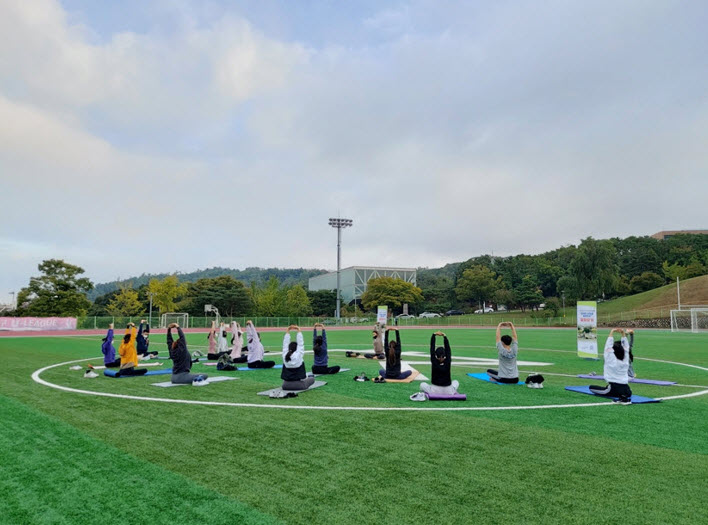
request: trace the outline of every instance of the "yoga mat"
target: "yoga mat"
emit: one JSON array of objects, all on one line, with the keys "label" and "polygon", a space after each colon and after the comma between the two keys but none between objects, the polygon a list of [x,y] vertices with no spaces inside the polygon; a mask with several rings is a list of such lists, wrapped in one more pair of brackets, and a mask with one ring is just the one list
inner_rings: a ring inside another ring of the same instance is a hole
[{"label": "yoga mat", "polygon": [[420,374],[417,370],[413,370],[411,375],[404,379],[393,379],[385,378],[386,383],[410,383],[420,375]]},{"label": "yoga mat", "polygon": [[[662,386],[668,386],[676,384],[676,382],[668,381],[655,380],[636,378],[634,378],[629,381],[630,383],[645,384],[655,385]],[[604,380],[604,376],[587,374],[584,374],[576,376],[579,378],[591,379]]]},{"label": "yoga mat", "polygon": [[[146,367],[160,366],[164,363],[145,363],[141,362],[139,365],[139,368]],[[98,366],[92,366],[88,367],[94,370],[101,370],[106,368],[106,366],[102,365]]]},{"label": "yoga mat", "polygon": [[[341,373],[346,372],[352,370],[348,368],[339,368],[341,369],[337,372],[338,374]],[[315,377],[326,376],[336,375],[337,374],[311,374]]]},{"label": "yoga mat", "polygon": [[139,377],[155,375],[168,375],[172,374],[172,368],[167,369],[153,370],[147,372],[146,374],[138,375],[117,375],[118,371],[117,369],[104,370],[104,376],[116,378]]},{"label": "yoga mat", "polygon": [[499,385],[526,385],[522,380],[517,383],[501,383],[496,381],[492,381],[490,377],[485,373],[467,373],[467,375],[473,378],[492,383]]},{"label": "yoga mat", "polygon": [[425,393],[426,397],[430,400],[458,400],[465,401],[468,397],[464,394],[445,394]]},{"label": "yoga mat", "polygon": [[[571,391],[579,393],[586,394],[601,398],[614,399],[619,399],[615,397],[603,396],[594,393],[590,390],[589,386],[566,386],[565,390]],[[633,404],[652,403],[657,403],[660,401],[655,399],[636,395],[631,395],[631,401]]]},{"label": "yoga mat", "polygon": [[[210,384],[216,382],[220,382],[230,380],[235,380],[240,378],[235,377],[225,376],[217,376],[215,377],[210,377],[205,381]],[[152,383],[152,386],[163,387],[189,386],[193,386],[190,383],[178,384],[173,383],[169,382],[164,382]]]},{"label": "yoga mat", "polygon": [[237,370],[242,371],[262,370],[277,369],[282,369],[283,365],[281,364],[277,364],[273,366],[274,367],[264,369],[254,368],[242,367],[238,367]]},{"label": "yoga mat", "polygon": [[304,390],[283,390],[281,387],[261,392],[256,395],[265,396],[277,398],[283,398],[287,397],[287,394],[292,392],[297,394],[320,387],[326,385],[327,383],[323,381],[315,381],[308,389]]}]

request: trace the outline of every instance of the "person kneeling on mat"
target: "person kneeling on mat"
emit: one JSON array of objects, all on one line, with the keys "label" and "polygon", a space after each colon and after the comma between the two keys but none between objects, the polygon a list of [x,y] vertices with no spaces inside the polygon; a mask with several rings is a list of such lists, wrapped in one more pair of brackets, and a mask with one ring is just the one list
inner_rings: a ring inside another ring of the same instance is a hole
[{"label": "person kneeling on mat", "polygon": [[118,375],[128,376],[129,375],[142,375],[147,373],[147,369],[139,369],[135,368],[138,364],[138,359],[135,341],[136,337],[136,331],[135,324],[131,322],[127,326],[123,341],[119,348],[119,352],[121,359],[120,368]]},{"label": "person kneeling on mat", "polygon": [[[400,358],[401,354],[401,347],[400,334],[398,328],[390,327],[386,329],[384,344],[387,350],[386,355],[386,366],[385,370],[381,369],[379,373],[383,378],[387,379],[402,380],[408,378],[412,373],[411,369],[401,373],[401,362]],[[396,331],[396,341],[392,341],[389,343],[388,337],[391,330]]]},{"label": "person kneeling on mat", "polygon": [[[281,379],[283,379],[282,390],[307,390],[315,381],[314,377],[307,377],[306,370],[303,360],[304,354],[304,340],[299,327],[295,325],[290,325],[284,337],[282,353],[283,359],[283,366],[281,374]],[[297,330],[296,342],[291,341],[290,330]]]},{"label": "person kneeling on mat", "polygon": [[247,361],[247,355],[242,355],[243,347],[243,333],[240,326],[238,322],[232,320],[231,327],[232,337],[231,342],[233,346],[230,355],[231,361],[235,363],[243,363]]},{"label": "person kneeling on mat", "polygon": [[149,343],[150,327],[146,320],[142,319],[140,323],[137,334],[136,343],[137,341],[137,353],[140,359],[148,359],[151,357],[156,357],[159,353],[156,351],[149,351]]},{"label": "person kneeling on mat", "polygon": [[263,361],[264,352],[264,348],[261,342],[260,337],[251,320],[247,320],[246,329],[248,352],[248,368],[271,368],[275,365],[275,361]]},{"label": "person kneeling on mat", "polygon": [[[630,404],[631,400],[632,392],[628,384],[629,380],[628,372],[629,366],[629,343],[623,330],[619,328],[616,328],[611,330],[605,345],[604,354],[604,378],[608,383],[607,387],[592,385],[589,388],[594,394],[608,397],[619,398],[619,402],[623,404]],[[622,336],[620,341],[614,341],[614,332],[619,332]]]},{"label": "person kneeling on mat", "polygon": [[[174,384],[191,384],[198,386],[207,384],[208,374],[190,374],[192,364],[191,357],[187,347],[186,339],[183,332],[177,323],[172,323],[168,326],[167,335],[167,344],[170,358],[173,363],[171,381]],[[173,340],[172,329],[177,328],[178,340]]]},{"label": "person kneeling on mat", "polygon": [[[421,391],[426,393],[451,395],[456,394],[460,383],[457,380],[451,381],[451,350],[447,336],[442,332],[436,332],[431,336],[430,347],[431,373],[432,379],[430,384],[423,382],[420,386]],[[437,335],[443,338],[444,347],[435,347]]]},{"label": "person kneeling on mat", "polygon": [[[323,324],[319,323],[314,324],[313,337],[313,343],[314,363],[312,367],[312,372],[315,374],[337,374],[340,370],[340,366],[328,367],[327,338],[326,331]],[[320,326],[322,330],[322,334],[318,335],[317,330]]]},{"label": "person kneeling on mat", "polygon": [[[503,322],[498,324],[496,334],[496,346],[498,351],[499,363],[499,370],[488,369],[487,373],[491,380],[503,383],[518,383],[518,369],[517,365],[518,343],[518,339],[515,327],[512,322]],[[509,327],[512,332],[512,336],[506,335],[501,336],[501,329],[505,326]]]}]

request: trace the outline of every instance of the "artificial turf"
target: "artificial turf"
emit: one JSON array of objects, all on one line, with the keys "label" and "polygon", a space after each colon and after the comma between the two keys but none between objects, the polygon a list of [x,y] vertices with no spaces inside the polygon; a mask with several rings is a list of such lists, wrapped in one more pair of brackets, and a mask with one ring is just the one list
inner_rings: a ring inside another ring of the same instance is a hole
[{"label": "artificial turf", "polygon": [[[459,523],[483,521],[489,523],[694,523],[707,522],[705,473],[708,469],[708,395],[672,400],[652,405],[618,406],[597,398],[598,406],[527,410],[453,412],[314,410],[176,404],[103,397],[60,391],[34,382],[30,377],[37,368],[100,355],[100,336],[0,338],[0,395],[2,464],[0,523]],[[202,387],[156,388],[149,383],[166,380],[164,376],[123,379],[85,379],[66,365],[42,372],[42,380],[81,390],[138,396],[269,405],[390,408],[489,407],[588,403],[596,399],[564,391],[563,386],[587,384],[592,381],[557,374],[602,373],[602,362],[580,360],[574,353],[574,330],[520,330],[520,360],[553,363],[549,366],[519,366],[523,372],[543,372],[546,388],[502,387],[467,378],[466,373],[487,367],[452,367],[468,402],[416,403],[408,399],[420,384],[377,384],[353,382],[354,373],[374,375],[381,363],[344,357],[337,349],[370,350],[370,331],[329,331],[330,362],[353,369],[348,373],[326,377],[328,385],[292,399],[272,400],[254,394],[279,384],[279,371],[220,372],[198,364],[194,369],[211,374],[232,374],[240,379]],[[640,377],[678,381],[682,385],[708,385],[708,371],[645,359],[672,361],[708,368],[705,336],[644,331],[637,333],[635,369]],[[454,356],[494,358],[492,330],[448,330]],[[402,330],[403,352],[421,352],[420,356],[404,356],[405,360],[426,362],[430,330]],[[631,385],[636,394],[663,397],[701,391],[698,387]],[[263,341],[278,363],[281,334],[263,333]],[[151,348],[164,352],[163,336],[153,335]],[[190,345],[204,344],[203,334],[188,334]],[[429,377],[429,365],[413,365]]]}]

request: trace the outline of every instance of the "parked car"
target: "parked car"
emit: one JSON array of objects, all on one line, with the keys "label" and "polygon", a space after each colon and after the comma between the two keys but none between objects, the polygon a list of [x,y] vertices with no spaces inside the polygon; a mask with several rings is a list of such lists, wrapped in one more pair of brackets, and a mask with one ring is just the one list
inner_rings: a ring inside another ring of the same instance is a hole
[{"label": "parked car", "polygon": [[488,307],[488,306],[481,309],[475,310],[474,313],[476,314],[489,313],[494,312],[494,309],[492,307]]},{"label": "parked car", "polygon": [[429,312],[423,312],[417,317],[422,318],[436,318],[441,317],[441,315],[437,313]]},{"label": "parked car", "polygon": [[445,313],[446,316],[451,316],[464,315],[464,312],[460,310],[450,310]]},{"label": "parked car", "polygon": [[395,317],[398,319],[414,319],[415,317],[415,316],[408,314],[400,314]]}]

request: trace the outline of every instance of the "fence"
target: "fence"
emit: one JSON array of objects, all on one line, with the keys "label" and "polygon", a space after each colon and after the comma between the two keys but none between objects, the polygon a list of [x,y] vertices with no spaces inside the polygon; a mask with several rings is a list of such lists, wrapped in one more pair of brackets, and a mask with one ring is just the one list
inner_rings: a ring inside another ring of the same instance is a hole
[{"label": "fence", "polygon": [[[576,314],[546,318],[541,311],[530,315],[520,315],[513,312],[509,314],[499,313],[453,316],[434,318],[419,318],[390,320],[390,325],[407,326],[486,326],[493,327],[504,321],[510,321],[520,327],[569,327],[576,326]],[[251,319],[257,327],[266,327],[285,328],[290,325],[309,326],[319,323],[329,326],[369,326],[375,324],[376,316],[367,317],[343,318],[338,322],[335,318],[323,317],[221,317],[222,321],[228,324],[233,320],[244,326],[247,320]],[[669,309],[660,309],[632,311],[598,316],[598,326],[630,325],[634,322],[655,319],[669,319]],[[123,328],[130,322],[138,324],[143,317],[80,317],[77,321],[77,329],[106,329],[111,322],[117,328]],[[189,328],[208,328],[215,317],[195,317],[189,316]],[[159,317],[153,316],[153,326],[159,325]],[[656,326],[664,326],[660,323]]]}]

